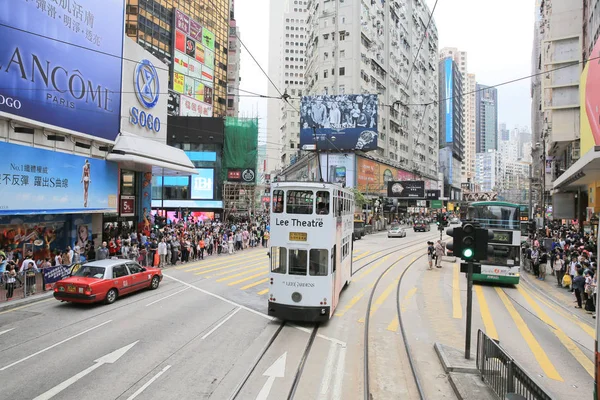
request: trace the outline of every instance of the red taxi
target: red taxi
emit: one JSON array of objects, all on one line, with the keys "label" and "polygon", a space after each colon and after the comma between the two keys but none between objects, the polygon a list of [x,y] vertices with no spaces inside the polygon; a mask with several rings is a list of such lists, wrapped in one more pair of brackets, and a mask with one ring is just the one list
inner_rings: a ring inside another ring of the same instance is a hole
[{"label": "red taxi", "polygon": [[152,290],[157,289],[162,279],[162,271],[157,268],[142,267],[134,261],[126,259],[108,259],[89,262],[74,268],[70,277],[58,281],[54,288],[54,296],[57,300],[78,303],[91,303],[103,301],[107,304],[111,304],[120,296],[148,288]]}]

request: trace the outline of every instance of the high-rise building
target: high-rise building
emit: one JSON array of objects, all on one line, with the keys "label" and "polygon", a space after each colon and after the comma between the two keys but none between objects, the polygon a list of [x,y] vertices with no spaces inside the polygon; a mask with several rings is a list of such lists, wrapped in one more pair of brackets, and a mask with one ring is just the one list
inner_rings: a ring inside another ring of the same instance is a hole
[{"label": "high-rise building", "polygon": [[461,200],[460,194],[462,181],[461,166],[464,154],[463,96],[461,96],[463,84],[462,76],[456,63],[452,57],[447,57],[439,61],[439,76],[440,98],[444,100],[439,103],[440,126],[439,145],[439,157],[440,169],[444,177],[444,195],[452,200]]},{"label": "high-rise building", "polygon": [[477,153],[484,153],[490,150],[497,150],[498,130],[498,104],[497,89],[480,84],[476,84],[476,149]]},{"label": "high-rise building", "polygon": [[408,2],[385,1],[345,1],[309,0],[308,6],[306,54],[305,93],[311,95],[328,94],[332,95],[369,93],[378,95],[378,138],[377,149],[367,154],[401,171],[407,171],[422,178],[437,181],[438,171],[438,108],[431,103],[438,99],[438,34],[434,21],[427,27],[431,12],[423,0],[416,0]]},{"label": "high-rise building", "polygon": [[[159,59],[173,64],[174,9],[178,9],[205,28],[215,37],[211,38],[211,48],[214,47],[214,70],[206,70],[206,75],[212,73],[211,81],[214,81],[214,89],[212,93],[212,114],[216,117],[225,117],[227,112],[227,68],[229,28],[230,18],[229,12],[230,0],[127,0],[126,15],[126,34]],[[173,81],[169,86],[173,88]]]},{"label": "high-rise building", "polygon": [[461,167],[461,182],[473,182],[475,175],[475,153],[476,133],[475,126],[476,110],[475,106],[476,96],[476,85],[475,74],[468,74],[468,59],[466,51],[461,51],[456,48],[447,47],[440,50],[440,60],[449,57],[454,60],[462,78],[462,87],[461,92],[463,111],[462,117],[464,136],[464,155]]},{"label": "high-rise building", "polygon": [[[299,144],[300,122],[300,97],[304,94],[305,72],[305,53],[307,37],[307,0],[271,0],[269,18],[269,55],[268,74],[278,89],[269,84],[268,94],[277,98],[268,100],[267,129],[268,152],[267,159],[267,171],[277,170],[296,161],[300,153]],[[285,101],[279,99],[285,92],[292,98]]]},{"label": "high-rise building", "polygon": [[499,136],[498,138],[499,142],[502,141],[508,141],[510,137],[510,130],[508,129],[507,128],[505,123],[500,123],[499,126]]},{"label": "high-rise building", "polygon": [[497,184],[499,180],[501,169],[500,161],[501,157],[500,153],[493,149],[486,152],[476,154],[476,176],[475,180],[476,184],[480,186],[480,191],[487,192],[497,189]]},{"label": "high-rise building", "polygon": [[227,116],[237,117],[239,112],[239,88],[241,80],[240,74],[241,64],[241,44],[239,38],[241,37],[240,30],[236,23],[234,11],[234,0],[231,0],[230,7],[229,40],[228,51],[228,63],[227,80],[228,86],[227,109]]},{"label": "high-rise building", "polygon": [[600,35],[600,0],[589,0],[584,2],[583,17],[583,60],[588,59],[593,57],[592,52],[594,46]]}]

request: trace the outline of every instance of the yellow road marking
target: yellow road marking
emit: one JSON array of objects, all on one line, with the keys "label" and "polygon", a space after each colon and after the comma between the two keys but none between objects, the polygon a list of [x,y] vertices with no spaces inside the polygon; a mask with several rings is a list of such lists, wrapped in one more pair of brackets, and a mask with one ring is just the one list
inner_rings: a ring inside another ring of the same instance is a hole
[{"label": "yellow road marking", "polygon": [[[404,297],[401,302],[401,313],[405,312],[406,309],[410,300],[415,294],[417,292],[417,288],[413,286],[407,293]],[[387,328],[388,331],[397,332],[399,328],[399,321],[397,317],[390,322],[390,323]]]},{"label": "yellow road marking", "polygon": [[[248,264],[238,268],[236,268],[230,271],[220,272],[222,273],[215,274],[215,276],[226,274],[229,272],[237,271],[253,266],[260,264],[264,262],[265,261],[261,260],[259,261],[251,262]],[[225,266],[211,269],[194,273],[194,275],[201,275],[212,272],[217,271],[222,271],[220,270],[228,269],[232,267],[231,265],[227,265],[229,266]]]},{"label": "yellow road marking", "polygon": [[[268,280],[269,282],[269,278],[265,278],[260,280],[245,286],[239,289],[243,290],[247,290],[246,289],[254,287],[267,282]],[[268,289],[267,290],[268,292]]]},{"label": "yellow road marking", "polygon": [[541,320],[550,326],[553,332],[565,347],[582,366],[587,371],[590,376],[594,377],[594,364],[581,350],[573,341],[570,337],[568,337],[540,307],[527,292],[519,286],[516,286],[519,292],[533,309]]},{"label": "yellow road marking", "polygon": [[357,261],[365,257],[372,252],[370,251],[365,251],[365,252],[355,258],[353,258],[353,261]]},{"label": "yellow road marking", "polygon": [[[389,258],[389,256],[386,256],[379,261],[375,263],[366,270],[361,273],[357,278],[353,279],[353,281],[357,282],[361,280],[368,275],[375,269],[379,266]],[[402,255],[399,259],[403,258],[403,256]]]},{"label": "yellow road marking", "polygon": [[453,269],[453,275],[452,294],[453,314],[453,318],[462,319],[461,295],[460,290],[460,282],[459,278],[460,276],[460,272],[458,264],[454,264]]},{"label": "yellow road marking", "polygon": [[535,292],[527,288],[524,288],[528,293],[532,295],[541,302],[565,318],[569,320],[577,325],[592,338],[596,337],[594,328],[583,322],[569,313],[563,310],[563,309],[548,301],[541,296]]},{"label": "yellow road marking", "polygon": [[[382,293],[376,300],[374,304],[371,308],[369,314],[371,316],[379,309],[384,302],[389,296],[396,287],[399,280],[399,278],[393,281]],[[358,320],[359,323],[363,323],[365,322],[365,318],[363,317]]]},{"label": "yellow road marking", "polygon": [[262,290],[258,292],[258,295],[262,295],[268,293],[269,289],[268,288],[263,290]]},{"label": "yellow road marking", "polygon": [[364,296],[365,292],[374,286],[374,284],[370,284],[369,286],[364,288],[360,290],[358,294],[353,297],[350,301],[344,308],[344,309],[339,311],[334,314],[339,317],[343,316],[350,308],[351,308]]},{"label": "yellow road marking", "polygon": [[244,271],[244,272],[239,273],[229,276],[222,278],[216,280],[216,282],[221,282],[236,278],[237,277],[245,275],[249,273],[258,271],[265,268],[266,267],[262,266],[257,268],[256,268]]},{"label": "yellow road marking", "polygon": [[233,286],[240,283],[245,282],[249,280],[253,279],[260,276],[264,276],[264,275],[268,274],[268,271],[264,271],[264,272],[259,273],[230,283],[229,282],[228,286]]},{"label": "yellow road marking", "polygon": [[481,315],[484,325],[486,334],[491,338],[498,340],[499,338],[494,322],[492,317],[486,300],[484,294],[483,289],[480,285],[475,285],[474,288],[478,299],[479,307]]},{"label": "yellow road marking", "polygon": [[242,259],[236,257],[235,260],[231,258],[214,262],[208,263],[210,264],[199,266],[201,267],[190,268],[187,265],[184,272],[191,272],[224,265],[233,266],[239,265],[248,262],[249,260],[253,260],[256,262],[262,259],[267,260],[269,258],[265,255],[256,255],[258,256],[253,256]]},{"label": "yellow road marking", "polygon": [[495,287],[496,292],[504,304],[520,332],[525,341],[528,345],[534,356],[547,377],[551,379],[563,382],[564,380],[558,372],[532,333],[523,319],[502,289],[498,287]]},{"label": "yellow road marking", "polygon": [[0,312],[0,316],[1,315],[9,313],[16,311],[36,305],[54,300],[53,298],[49,299],[43,300],[40,301],[25,305],[17,307],[4,311]]}]

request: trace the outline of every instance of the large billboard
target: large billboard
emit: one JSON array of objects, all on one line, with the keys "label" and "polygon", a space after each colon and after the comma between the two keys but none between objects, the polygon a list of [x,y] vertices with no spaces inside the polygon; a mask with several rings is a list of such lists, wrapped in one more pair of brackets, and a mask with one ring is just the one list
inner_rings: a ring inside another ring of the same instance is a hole
[{"label": "large billboard", "polygon": [[425,199],[425,181],[387,181],[387,196],[402,199]]},{"label": "large billboard", "polygon": [[0,81],[0,111],[36,121],[52,126],[113,141],[119,133],[120,117],[121,66],[124,22],[124,0],[33,1],[25,0],[0,1]]},{"label": "large billboard", "polygon": [[191,199],[196,200],[200,199],[205,200],[209,200],[213,199],[214,195],[214,169],[210,168],[200,168],[196,170],[197,174],[191,176]]},{"label": "large billboard", "polygon": [[[392,167],[388,165],[358,156],[356,158],[356,186],[358,190],[366,194],[374,194],[387,195],[388,182],[397,181],[411,181],[415,176],[413,173]],[[425,189],[437,189],[437,183],[428,180],[424,180],[425,184]]]},{"label": "large billboard", "polygon": [[[580,105],[581,107],[580,118],[581,140],[580,149],[581,157],[596,146],[600,146],[600,66],[596,60],[587,63],[581,75],[580,84]],[[600,39],[596,41],[592,54],[596,56],[600,54]]]},{"label": "large billboard", "polygon": [[352,153],[331,153],[329,154],[320,154],[321,175],[324,181],[339,184],[348,187],[355,187],[355,155]]},{"label": "large billboard", "polygon": [[446,58],[444,62],[445,72],[445,138],[447,143],[453,142],[453,98],[452,100],[453,92],[453,60],[450,58]]},{"label": "large billboard", "polygon": [[378,129],[377,113],[378,109],[377,95],[371,94],[337,95],[303,96],[301,104],[301,113],[300,147],[305,148],[339,151],[358,150],[367,151],[377,149]]},{"label": "large billboard", "polygon": [[116,163],[58,152],[3,142],[0,142],[0,152],[3,156],[0,162],[0,214],[24,214],[94,212],[117,212],[118,167]]},{"label": "large billboard", "polygon": [[214,72],[215,66],[215,40],[214,33],[186,14],[176,9],[174,13],[173,56],[173,75],[172,79],[173,91],[180,94],[180,116],[197,116],[212,117],[213,111]]}]

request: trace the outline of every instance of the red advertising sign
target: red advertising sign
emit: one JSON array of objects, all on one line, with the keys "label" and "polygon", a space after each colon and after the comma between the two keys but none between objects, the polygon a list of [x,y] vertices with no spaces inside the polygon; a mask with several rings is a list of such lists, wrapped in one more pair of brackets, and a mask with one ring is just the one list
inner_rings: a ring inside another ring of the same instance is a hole
[{"label": "red advertising sign", "polygon": [[269,203],[270,201],[270,196],[262,196],[262,202],[265,203]]},{"label": "red advertising sign", "polygon": [[120,205],[119,209],[120,213],[120,216],[127,217],[135,216],[135,196],[121,196],[120,201]]},{"label": "red advertising sign", "polygon": [[228,170],[227,179],[233,181],[237,181],[241,180],[241,170],[235,169],[230,169]]}]

